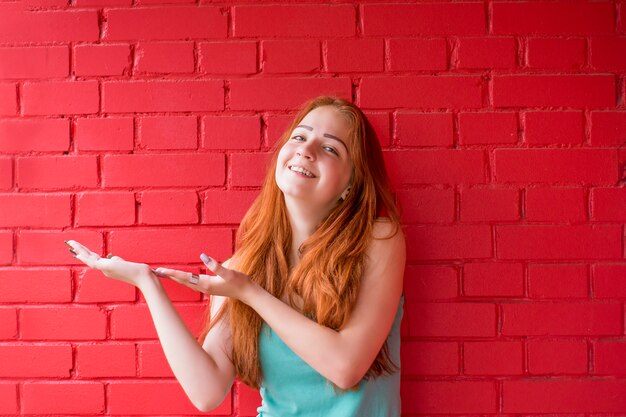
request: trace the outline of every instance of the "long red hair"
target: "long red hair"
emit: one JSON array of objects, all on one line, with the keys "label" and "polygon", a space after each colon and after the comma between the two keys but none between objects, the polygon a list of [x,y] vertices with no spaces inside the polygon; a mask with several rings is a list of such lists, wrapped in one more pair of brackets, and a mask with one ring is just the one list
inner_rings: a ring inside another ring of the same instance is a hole
[{"label": "long red hair", "polygon": [[[396,225],[393,235],[400,231],[399,217],[392,196],[379,142],[374,129],[358,107],[340,97],[321,96],[306,102],[275,146],[274,155],[259,195],[243,219],[237,232],[235,253],[229,267],[243,272],[277,298],[288,294],[291,306],[295,306],[294,295],[300,296],[303,302],[302,312],[320,324],[339,331],[347,321],[355,305],[364,269],[366,251],[372,239],[374,223],[382,212]],[[300,248],[300,262],[290,271],[288,258],[292,242],[291,229],[283,196],[275,181],[275,173],[278,152],[302,119],[312,110],[321,106],[334,106],[350,124],[348,142],[353,168],[351,190],[344,201],[335,207]],[[201,343],[215,323],[226,316],[231,330],[233,349],[231,358],[239,379],[253,388],[259,388],[262,378],[258,349],[258,340],[263,320],[251,307],[235,299],[227,299],[214,319],[210,321],[210,309],[207,309],[204,328],[199,337]],[[366,374],[367,378],[397,371],[397,367],[389,358],[386,342]]]}]

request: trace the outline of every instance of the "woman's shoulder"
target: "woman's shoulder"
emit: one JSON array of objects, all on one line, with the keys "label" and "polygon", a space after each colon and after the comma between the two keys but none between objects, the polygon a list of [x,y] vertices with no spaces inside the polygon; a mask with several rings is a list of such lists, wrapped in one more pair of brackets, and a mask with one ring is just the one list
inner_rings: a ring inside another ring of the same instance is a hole
[{"label": "woman's shoulder", "polygon": [[371,259],[381,259],[381,257],[397,260],[403,259],[405,255],[405,238],[400,225],[387,217],[378,217],[373,225],[372,240],[368,249],[368,257]]},{"label": "woman's shoulder", "polygon": [[372,234],[374,239],[378,239],[403,238],[403,234],[400,225],[392,220],[390,217],[381,216],[376,218],[374,222]]}]

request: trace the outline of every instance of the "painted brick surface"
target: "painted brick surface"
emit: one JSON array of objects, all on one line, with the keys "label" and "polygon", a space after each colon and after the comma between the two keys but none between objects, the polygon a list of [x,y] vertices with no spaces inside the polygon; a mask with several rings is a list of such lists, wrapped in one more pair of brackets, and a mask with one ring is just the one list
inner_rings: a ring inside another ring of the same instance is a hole
[{"label": "painted brick surface", "polygon": [[[369,118],[383,148],[407,240],[401,356],[402,417],[554,416],[619,417],[626,415],[626,104],[626,4],[625,0],[446,1],[375,2],[366,0],[270,2],[191,0],[30,0],[0,3],[0,415],[142,416],[201,415],[256,417],[260,394],[237,381],[220,406],[205,414],[195,408],[177,382],[165,358],[141,291],[84,266],[69,255],[62,240],[75,239],[101,255],[113,253],[134,261],[204,274],[198,255],[203,252],[223,261],[232,255],[236,228],[259,192],[273,148],[302,103],[315,95],[332,94],[355,101]],[[197,336],[207,303],[204,295],[171,281],[162,281],[166,293],[192,333]]]}]

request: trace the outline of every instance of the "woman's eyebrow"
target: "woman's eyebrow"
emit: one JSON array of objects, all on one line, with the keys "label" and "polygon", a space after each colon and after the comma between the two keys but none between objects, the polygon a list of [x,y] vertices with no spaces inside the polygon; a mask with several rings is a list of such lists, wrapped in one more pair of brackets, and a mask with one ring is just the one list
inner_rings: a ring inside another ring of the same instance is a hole
[{"label": "woman's eyebrow", "polygon": [[[326,133],[322,136],[339,141],[344,147],[346,150],[347,151],[348,149],[346,145],[342,140],[335,136],[328,133]],[[299,125],[295,128],[304,128],[310,131],[314,130],[313,129],[312,127],[305,125]]]}]

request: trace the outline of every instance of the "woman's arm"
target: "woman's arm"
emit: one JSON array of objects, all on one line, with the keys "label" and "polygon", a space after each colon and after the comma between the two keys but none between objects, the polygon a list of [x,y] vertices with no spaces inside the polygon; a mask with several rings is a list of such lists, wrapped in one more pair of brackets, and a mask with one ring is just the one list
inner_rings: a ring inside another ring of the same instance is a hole
[{"label": "woman's arm", "polygon": [[192,403],[201,411],[208,411],[220,405],[233,384],[235,376],[234,367],[226,353],[231,351],[229,326],[221,322],[216,324],[208,334],[202,347],[198,343],[181,318],[168,297],[158,277],[154,275],[148,265],[126,261],[114,255],[111,259],[101,257],[76,241],[66,241],[75,257],[90,267],[101,271],[104,275],[133,285],[140,289],[146,301],[167,360],[174,374]]},{"label": "woman's arm", "polygon": [[[319,325],[254,283],[243,273],[225,268],[213,260],[207,265],[217,276],[201,275],[197,288],[204,292],[238,299],[252,307],[285,343],[301,358],[318,372],[341,388],[350,388],[359,382],[367,372],[387,338],[395,317],[401,296],[405,259],[405,245],[403,233],[399,232],[390,239],[374,239],[368,249],[364,274],[356,304],[349,320],[340,331]],[[374,237],[388,236],[393,227],[390,222],[380,221],[375,224]],[[189,273],[159,267],[157,271],[164,273],[181,282],[186,282]]]}]

